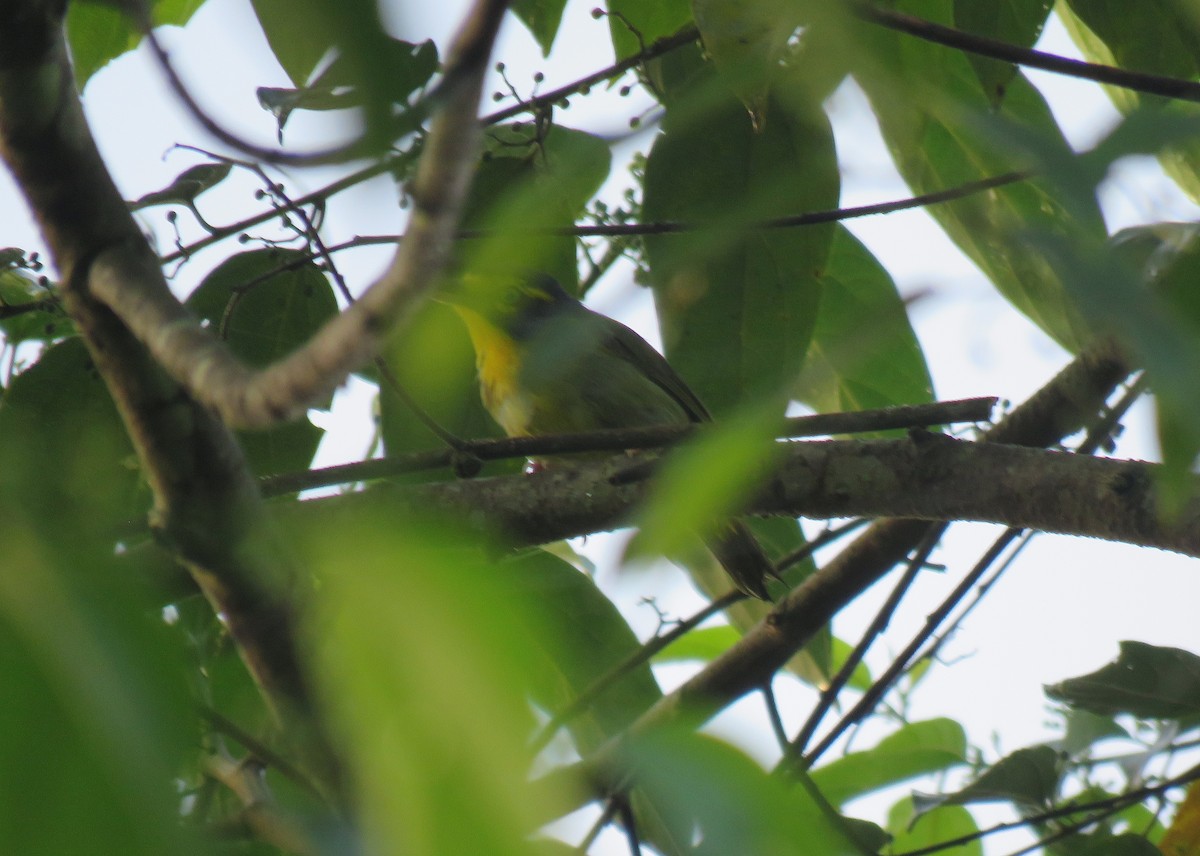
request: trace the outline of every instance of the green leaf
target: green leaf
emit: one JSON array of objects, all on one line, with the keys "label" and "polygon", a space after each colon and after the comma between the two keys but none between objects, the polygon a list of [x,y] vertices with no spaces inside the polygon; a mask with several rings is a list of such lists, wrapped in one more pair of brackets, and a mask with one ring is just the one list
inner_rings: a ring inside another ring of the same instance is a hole
[{"label": "green leaf", "polygon": [[560,24],[566,0],[514,0],[510,7],[517,17],[529,30],[541,48],[544,56],[549,56]]},{"label": "green leaf", "polygon": [[[187,299],[187,306],[204,319],[227,341],[232,351],[252,366],[261,367],[271,364],[309,340],[322,324],[337,313],[337,303],[327,277],[305,254],[295,250],[269,249],[244,252],[228,259],[211,272]],[[253,468],[260,474],[285,472],[307,468],[324,433],[306,420],[261,432],[243,432],[239,436]]]},{"label": "green leaf", "polygon": [[1117,659],[1095,672],[1045,687],[1046,694],[1053,699],[1104,716],[1126,713],[1143,718],[1179,719],[1200,713],[1200,657],[1180,649],[1154,646],[1134,641],[1122,641]]},{"label": "green leaf", "polygon": [[41,341],[48,342],[76,334],[74,326],[57,300],[57,295],[50,285],[41,278],[35,278],[24,270],[0,265],[0,307],[10,308],[36,304],[41,308],[18,313],[0,319],[0,327],[7,345],[14,346],[26,341]]},{"label": "green leaf", "polygon": [[840,412],[934,401],[931,377],[920,345],[910,323],[906,306],[887,271],[850,231],[839,225],[835,232],[827,267],[821,278],[822,297],[807,364],[795,396],[820,412]]},{"label": "green leaf", "polygon": [[[71,3],[68,8],[66,32],[71,51],[77,87],[81,92],[94,73],[114,59],[135,48],[141,42],[141,34],[114,6],[101,3]],[[184,25],[205,0],[154,0],[149,4],[154,25]]]},{"label": "green leaf", "polygon": [[766,125],[769,90],[779,71],[781,59],[788,41],[799,25],[799,8],[789,0],[692,0],[693,14],[707,54],[730,89],[748,109],[754,129],[760,130]]},{"label": "green leaf", "polygon": [[935,719],[906,725],[884,739],[872,749],[850,753],[812,772],[811,777],[829,801],[838,806],[871,792],[919,776],[943,770],[965,763],[966,737],[961,725],[950,719]]},{"label": "green leaf", "polygon": [[534,724],[527,700],[527,688],[545,659],[530,640],[552,631],[538,627],[544,620],[516,592],[512,578],[518,570],[489,563],[470,537],[432,522],[408,527],[389,509],[364,509],[331,527],[310,527],[296,534],[319,579],[322,595],[314,605],[312,657],[319,696],[345,760],[370,849],[375,852],[524,854],[539,818],[553,816],[556,808],[535,804],[528,791],[530,755],[526,742]]},{"label": "green leaf", "polygon": [[393,143],[396,129],[394,105],[402,102],[410,90],[404,91],[411,76],[407,69],[412,57],[386,31],[380,20],[380,9],[374,0],[253,0],[255,10],[268,42],[281,65],[298,89],[313,83],[312,76],[323,60],[336,50],[340,78],[355,88],[365,126],[364,137],[367,144],[382,151]]},{"label": "green leaf", "polygon": [[[830,674],[836,674],[840,672],[853,650],[853,646],[840,638],[834,637],[831,641],[831,660],[829,668]],[[849,688],[865,692],[873,686],[874,680],[868,667],[864,661],[860,660],[856,665],[847,684]]]},{"label": "green leaf", "polygon": [[[47,855],[86,853],[104,856],[198,853],[196,836],[182,832],[179,796],[172,782],[195,746],[198,723],[182,677],[184,665],[151,597],[117,563],[110,539],[105,550],[80,537],[78,509],[64,504],[42,514],[45,498],[35,483],[14,486],[7,478],[0,488],[0,540],[5,544],[5,572],[0,574],[0,681],[5,701],[0,707],[0,766],[10,774],[0,777],[0,852]],[[49,459],[37,460],[53,476],[60,465]],[[66,354],[83,348],[75,339],[61,347]],[[33,443],[24,450],[30,456],[44,452]],[[87,473],[93,482],[104,476],[101,469]],[[88,417],[87,407],[73,413],[81,421]],[[49,383],[70,378],[40,375]],[[4,417],[4,429],[13,428],[11,418]],[[5,444],[16,439],[5,429]]]},{"label": "green leaf", "polygon": [[[1009,44],[1030,49],[1037,42],[1053,5],[1049,0],[999,0],[983,3],[972,0],[954,0],[954,21],[956,26],[965,31],[985,36]],[[967,54],[986,95],[995,107],[1003,101],[1009,83],[1017,73],[1017,65],[973,54]]]},{"label": "green leaf", "polygon": [[864,835],[862,830],[845,818],[828,816],[803,790],[765,772],[751,760],[730,746],[700,734],[657,731],[630,741],[621,758],[657,806],[672,820],[671,828],[693,829],[700,844],[691,850],[692,841],[678,842],[678,850],[700,854],[765,853],[818,853],[828,856],[863,853],[863,845],[853,843],[847,834]]},{"label": "green leaf", "polygon": [[668,555],[686,552],[699,533],[710,535],[719,530],[722,521],[748,501],[755,486],[764,480],[781,451],[771,440],[771,431],[781,407],[773,400],[754,407],[746,407],[717,426],[673,449],[661,465],[638,518],[640,528],[630,546],[630,555]]},{"label": "green leaf", "polygon": [[[855,75],[868,95],[897,168],[916,194],[942,190],[1028,167],[1028,157],[985,132],[964,134],[965,123],[995,117],[991,127],[1003,122],[1023,129],[1064,160],[1073,156],[1042,96],[1021,73],[1015,76],[997,113],[980,88],[974,68],[960,51],[933,45],[864,23],[856,28],[852,59]],[[1016,183],[929,208],[931,213],[957,245],[974,261],[1008,301],[1069,350],[1088,340],[1091,332],[1081,320],[1061,274],[1038,253],[1029,251],[1028,235],[1042,234],[1066,240],[1102,242],[1106,230],[1095,198],[1072,210],[1065,209],[1052,182],[1041,180]],[[921,0],[906,5],[905,12],[939,23],[952,24],[948,0]]]},{"label": "green leaf", "polygon": [[[944,842],[972,835],[979,831],[978,826],[968,810],[960,806],[944,806],[931,810],[917,818],[913,798],[905,797],[892,807],[888,815],[887,829],[893,837],[891,852],[903,853],[937,847]],[[975,840],[955,847],[939,848],[937,852],[946,856],[983,856],[982,840]]]},{"label": "green leaf", "polygon": [[[1057,7],[1059,16],[1086,60],[1107,65],[1118,65],[1136,71],[1156,73],[1184,79],[1195,79],[1200,71],[1200,18],[1192,4],[1178,0],[1153,0],[1140,9],[1137,26],[1128,26],[1128,18],[1121,18],[1122,4],[1117,0],[1073,0]],[[1200,200],[1200,144],[1194,136],[1175,143],[1163,152],[1156,153],[1164,169],[1193,200]],[[1143,97],[1133,90],[1105,85],[1105,90],[1117,108],[1126,115],[1139,107],[1158,109],[1169,115],[1197,116],[1200,112],[1195,104]]]},{"label": "green leaf", "polygon": [[1020,749],[999,760],[964,788],[954,793],[934,796],[914,794],[914,818],[918,819],[928,812],[945,805],[960,805],[983,802],[1007,801],[1026,809],[1043,810],[1053,803],[1061,775],[1061,757],[1059,751],[1045,745]]},{"label": "green leaf", "polygon": [[608,18],[614,50],[618,60],[627,58],[650,46],[659,39],[672,35],[691,23],[692,15],[689,0],[658,0],[652,3],[641,0],[607,0]]},{"label": "green leaf", "polygon": [[646,166],[644,212],[648,221],[672,221],[691,225],[682,233],[647,235],[644,243],[667,355],[678,372],[718,417],[729,414],[737,404],[763,394],[774,395],[795,379],[803,363],[815,321],[820,295],[820,277],[828,258],[833,229],[823,226],[792,230],[750,230],[750,224],[763,219],[836,206],[839,189],[838,172],[829,123],[819,105],[809,102],[799,81],[782,81],[770,105],[771,120],[762,133],[755,133],[742,106],[729,97],[713,101],[702,84],[668,111],[664,132],[655,141]]},{"label": "green leaf", "polygon": [[1066,732],[1061,742],[1062,750],[1072,757],[1077,757],[1087,752],[1098,742],[1113,738],[1130,738],[1129,732],[1109,716],[1102,716],[1083,709],[1069,709],[1065,711]]},{"label": "green leaf", "polygon": [[1200,12],[1189,0],[1150,0],[1140,5],[1136,26],[1131,26],[1128,6],[1119,0],[1066,0],[1070,9],[1109,49],[1116,64],[1127,69],[1192,80],[1200,74]]},{"label": "green leaf", "polygon": [[1162,856],[1163,851],[1150,842],[1145,835],[1138,833],[1127,833],[1116,835],[1100,832],[1087,835],[1081,835],[1078,840],[1071,842],[1073,846],[1072,856]]},{"label": "green leaf", "polygon": [[[260,105],[276,118],[280,135],[292,112],[296,110],[328,111],[363,107],[363,94],[354,77],[354,68],[342,56],[338,56],[309,84],[296,89],[260,87],[255,91]],[[438,50],[432,41],[413,43],[394,39],[384,44],[392,66],[391,97],[397,106],[405,107],[412,95],[427,84],[438,68]]]},{"label": "green leaf", "polygon": [[215,162],[193,165],[177,176],[170,185],[142,196],[129,205],[134,210],[150,206],[170,204],[181,204],[191,207],[199,195],[216,186],[228,176],[232,168],[232,164]]},{"label": "green leaf", "polygon": [[296,87],[303,87],[308,83],[316,67],[334,47],[331,29],[321,25],[317,4],[292,0],[250,0],[264,35],[276,59]]},{"label": "green leaf", "polygon": [[[512,560],[504,573],[514,581],[514,593],[522,599],[526,609],[541,617],[531,628],[534,643],[543,656],[544,666],[533,673],[533,699],[551,714],[559,711],[642,646],[616,607],[596,586],[590,578],[566,562],[541,549]],[[581,752],[591,752],[627,726],[662,695],[647,663],[632,669],[591,703],[586,713],[567,723]]]},{"label": "green leaf", "polygon": [[464,229],[486,230],[488,234],[467,244],[464,268],[483,277],[513,271],[523,274],[534,271],[551,274],[570,290],[578,278],[574,237],[530,235],[530,231],[570,227],[608,175],[612,158],[608,143],[595,135],[557,125],[541,129],[525,122],[490,128],[485,139],[485,151],[466,203],[463,218]]},{"label": "green leaf", "polygon": [[737,630],[727,624],[693,630],[683,635],[654,657],[655,664],[661,664],[694,661],[709,662],[733,645],[741,638]]},{"label": "green leaf", "polygon": [[22,496],[24,504],[49,518],[73,522],[72,538],[111,546],[114,526],[146,512],[150,503],[129,438],[106,387],[97,372],[82,339],[68,339],[47,349],[35,364],[17,376],[0,402],[0,490]]}]

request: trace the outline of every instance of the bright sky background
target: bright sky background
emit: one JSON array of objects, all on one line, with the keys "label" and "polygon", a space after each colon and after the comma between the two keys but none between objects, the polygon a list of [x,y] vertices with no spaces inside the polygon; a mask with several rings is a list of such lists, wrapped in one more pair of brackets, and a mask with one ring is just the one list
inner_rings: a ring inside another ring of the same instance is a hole
[{"label": "bright sky background", "polygon": [[[1200,600],[1200,566],[1193,560],[1159,552],[1079,539],[1040,535],[944,651],[952,665],[935,671],[914,698],[913,718],[947,715],[964,722],[974,743],[1007,751],[1050,737],[1041,685],[1093,670],[1115,656],[1118,640],[1133,639],[1200,652],[1196,605]],[[923,212],[916,211],[848,223],[889,268],[905,295],[929,292],[911,311],[941,398],[996,395],[1019,403],[1067,363],[1067,355],[1006,304]],[[197,157],[168,149],[176,142],[209,145],[202,131],[176,104],[144,54],[121,59],[94,79],[86,92],[89,116],[122,192],[131,199],[168,183]],[[255,102],[254,87],[288,85],[282,73],[267,56],[246,0],[208,0],[184,34],[166,34],[178,67],[213,114],[237,131],[268,144],[274,137],[274,122]],[[572,0],[555,53],[547,62],[522,28],[509,20],[498,51],[515,86],[528,92],[534,70],[545,71],[544,89],[556,87],[611,62],[606,23],[586,14],[596,0]],[[844,85],[830,102],[844,173],[843,206],[911,196],[891,166],[863,98],[853,85]],[[932,559],[948,566],[948,574],[925,572],[870,662],[878,672],[1000,530],[985,525],[957,525]],[[1111,230],[1152,220],[1196,218],[1197,212],[1151,162],[1144,159],[1120,166],[1104,190],[1103,201]],[[638,602],[651,587],[660,595],[659,606],[684,617],[702,605],[678,575],[619,575],[604,563],[621,545],[621,537],[596,537],[586,548],[601,564],[599,576],[640,634],[653,633],[657,615]],[[1033,72],[1074,145],[1086,148],[1118,119],[1098,86]],[[356,234],[400,232],[402,217],[387,179],[338,195],[329,207],[327,238],[334,242]],[[617,137],[650,101],[608,94],[578,100],[558,121],[593,132]],[[370,430],[364,386],[360,383],[344,398],[336,435],[321,449],[320,464],[357,459],[366,449]],[[633,325],[656,341],[648,296],[623,276],[611,276],[594,296],[593,305]],[[737,739],[768,764],[775,752],[755,697],[719,717],[714,728]],[[445,38],[463,1],[411,5],[420,11],[395,16],[396,35],[407,39]],[[40,241],[5,175],[0,181],[0,246],[40,247]],[[203,197],[200,207],[214,224],[244,216],[249,183],[230,183]],[[1118,456],[1154,458],[1152,418],[1144,406],[1129,418]],[[288,127],[286,142],[303,148],[337,136],[341,130],[331,119],[298,115]],[[839,615],[835,630],[851,641],[882,599],[894,576]],[[388,253],[364,252],[346,269],[363,286]],[[187,266],[179,280],[184,294],[231,246]],[[811,705],[811,692],[779,682],[782,704],[802,713]],[[327,169],[292,176],[295,196],[325,184],[334,174]],[[1062,29],[1054,22],[1039,45],[1047,51],[1075,55]],[[159,216],[146,219],[164,250],[173,236]],[[652,133],[643,131],[622,145],[623,152],[649,148]],[[659,674],[668,689],[693,670],[673,667]],[[868,815],[880,809],[874,802],[861,808]],[[989,853],[1011,849],[992,842]],[[220,43],[220,62],[209,51]]]}]

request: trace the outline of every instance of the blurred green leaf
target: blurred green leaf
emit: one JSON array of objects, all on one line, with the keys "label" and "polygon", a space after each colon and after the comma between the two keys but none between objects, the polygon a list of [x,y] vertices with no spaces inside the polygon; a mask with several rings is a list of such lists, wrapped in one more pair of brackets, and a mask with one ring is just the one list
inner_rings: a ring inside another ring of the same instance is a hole
[{"label": "blurred green leaf", "polygon": [[1200,714],[1200,657],[1180,649],[1154,646],[1134,641],[1122,641],[1117,659],[1093,673],[1047,686],[1044,691],[1051,699],[1104,716],[1126,713],[1142,718],[1178,719]]},{"label": "blurred green leaf", "polygon": [[[135,48],[141,41],[141,33],[112,5],[95,2],[91,3],[73,3],[68,6],[67,23],[67,37],[71,51],[77,87],[81,92],[94,73],[114,59]],[[205,0],[151,0],[148,4],[154,25],[184,25]]]},{"label": "blurred green leaf", "polygon": [[[896,166],[915,194],[926,193],[1029,167],[1028,156],[985,133],[963,134],[964,122],[991,117],[1018,127],[1066,160],[1072,153],[1040,93],[1019,73],[1011,80],[1000,108],[995,112],[980,87],[975,70],[962,52],[930,44],[875,26],[860,24],[853,32],[852,69],[867,93]],[[1105,226],[1094,197],[1086,206],[1066,210],[1052,181],[1034,180],[1008,185],[928,209],[955,243],[975,262],[1005,298],[1069,350],[1078,348],[1090,335],[1068,293],[1061,274],[1038,253],[1029,251],[1027,236],[1032,232],[1070,241],[1103,241]],[[904,11],[940,24],[953,25],[946,0],[918,0],[907,4]]]},{"label": "blurred green leaf", "polygon": [[[505,573],[513,579],[516,593],[527,601],[525,608],[541,617],[531,628],[535,645],[541,653],[545,665],[533,672],[533,699],[551,714],[555,714],[642,646],[618,610],[585,574],[548,552],[537,549],[513,560]],[[647,663],[632,669],[590,704],[585,714],[567,723],[581,752],[591,752],[625,728],[662,695]]]},{"label": "blurred green leaf", "polygon": [[543,56],[549,56],[560,24],[566,0],[514,0],[511,5],[511,9],[517,17],[529,30],[542,49]]},{"label": "blurred green leaf", "polygon": [[962,726],[955,721],[943,718],[908,724],[882,740],[872,749],[850,753],[814,771],[809,774],[829,801],[838,806],[871,792],[918,776],[943,770],[965,763],[966,739]]},{"label": "blurred green leaf", "polygon": [[[839,182],[828,118],[805,96],[803,85],[781,86],[771,105],[772,120],[761,133],[755,133],[742,106],[726,95],[713,95],[714,75],[701,69],[701,75],[678,87],[646,166],[644,213],[648,220],[689,223],[690,231],[645,236],[646,254],[668,356],[674,366],[724,424],[670,456],[646,512],[638,544],[650,552],[680,552],[696,528],[709,529],[726,513],[738,506],[770,463],[775,416],[783,411],[782,388],[799,373],[813,327],[820,290],[817,278],[825,263],[832,233],[829,229],[745,231],[750,224],[764,218],[836,204]],[[747,407],[735,415],[739,402]]]},{"label": "blurred green leaf", "polygon": [[692,15],[689,0],[660,0],[648,3],[643,0],[607,0],[608,20],[613,46],[618,60],[631,56],[650,46],[659,39],[672,35],[692,22]]},{"label": "blurred green leaf", "polygon": [[54,516],[37,514],[46,497],[32,495],[36,484],[16,489],[8,482],[0,486],[0,538],[5,546],[5,568],[0,574],[0,723],[0,765],[7,772],[0,780],[0,852],[55,856],[68,853],[149,855],[199,852],[196,841],[181,828],[179,795],[172,783],[188,754],[195,751],[196,718],[182,679],[183,662],[145,593],[116,566],[114,551],[100,552],[71,528],[80,523],[62,506]]},{"label": "blurred green leaf", "polygon": [[1200,9],[1187,0],[1151,0],[1139,5],[1136,26],[1131,26],[1128,6],[1120,0],[1065,0],[1072,11],[1111,50],[1113,59],[1121,68],[1192,80],[1200,74]]},{"label": "blurred green leaf", "polygon": [[1061,742],[1063,751],[1072,757],[1077,757],[1091,749],[1094,744],[1103,740],[1113,738],[1130,738],[1129,732],[1109,716],[1102,716],[1083,709],[1069,709],[1064,712],[1066,732]]},{"label": "blurred green leaf", "polygon": [[462,268],[486,278],[497,274],[541,272],[556,277],[569,291],[573,291],[578,278],[574,237],[529,233],[557,228],[569,228],[609,174],[611,156],[608,143],[591,134],[557,125],[540,128],[526,122],[490,128],[485,139],[485,150],[464,209],[463,229],[484,231],[484,235],[464,245]]},{"label": "blurred green leaf", "polygon": [[[838,674],[848,660],[850,655],[854,649],[849,643],[839,638],[834,637],[831,641],[831,653],[830,674]],[[860,660],[856,665],[847,684],[849,688],[865,692],[872,686],[874,680],[866,663]]]},{"label": "blurred green leaf", "polygon": [[850,231],[839,225],[836,229],[827,266],[821,278],[822,295],[808,360],[796,397],[820,412],[840,412],[934,401],[932,382],[924,355],[909,320],[906,306],[887,271]]},{"label": "blurred green leaf", "polygon": [[692,0],[692,10],[707,54],[730,89],[747,108],[755,130],[763,130],[767,120],[768,92],[780,69],[780,62],[789,38],[799,26],[800,10],[792,0]]},{"label": "blurred green leaf", "polygon": [[193,165],[177,176],[170,185],[159,190],[144,195],[129,205],[134,210],[155,205],[182,204],[192,208],[197,197],[218,184],[228,176],[232,168],[232,164],[228,162],[215,162]]},{"label": "blurred green leaf", "polygon": [[639,529],[627,552],[632,556],[685,553],[700,533],[710,535],[717,531],[722,521],[748,501],[755,486],[765,478],[781,450],[770,441],[770,431],[781,408],[776,402],[770,401],[752,408],[746,407],[714,428],[672,450],[660,466],[638,518]]},{"label": "blurred green leaf", "polygon": [[391,513],[364,511],[341,519],[337,527],[309,527],[298,535],[322,585],[310,639],[320,697],[345,758],[372,851],[383,853],[456,853],[523,854],[539,817],[555,815],[552,808],[533,805],[526,788],[531,760],[526,740],[535,724],[525,697],[530,678],[545,662],[530,637],[551,633],[539,615],[515,593],[510,576],[518,570],[487,562],[468,537],[433,524],[406,526]]},{"label": "blurred green leaf", "polygon": [[3,332],[6,344],[13,346],[26,341],[51,341],[76,334],[75,327],[57,301],[57,296],[50,286],[21,269],[0,267],[0,307],[12,308],[37,304],[40,308],[16,313],[0,319],[0,328]]},{"label": "blurred green leaf", "polygon": [[146,512],[151,500],[141,480],[138,464],[122,422],[82,340],[68,339],[47,349],[35,364],[17,376],[0,402],[0,489],[22,497],[25,506],[48,518],[69,521],[74,528],[70,536],[82,543],[106,544],[110,551],[116,525]]},{"label": "blurred green leaf", "polygon": [[252,0],[260,25],[275,56],[295,86],[301,89],[314,83],[313,74],[328,57],[337,53],[333,64],[339,66],[338,79],[355,88],[364,124],[364,137],[369,146],[381,152],[391,145],[395,136],[394,105],[404,101],[411,88],[406,89],[411,78],[411,62],[414,52],[392,38],[381,24],[379,6],[372,0]]},{"label": "blurred green leaf", "polygon": [[[1052,0],[995,0],[985,3],[974,0],[954,0],[954,24],[964,31],[985,36],[1007,44],[1030,48],[1036,43],[1053,6]],[[968,57],[988,98],[997,107],[1003,100],[1009,83],[1017,73],[1017,65],[969,53]]]},{"label": "blurred green leaf", "polygon": [[1023,809],[1043,810],[1053,803],[1062,773],[1060,753],[1052,747],[1043,745],[1020,749],[1001,759],[985,770],[971,783],[961,790],[948,794],[937,795],[913,794],[914,822],[927,813],[942,806],[1002,801],[1010,802]]},{"label": "blurred green leaf", "polygon": [[[979,831],[978,826],[968,810],[960,806],[942,806],[920,816],[918,823],[912,797],[905,797],[892,807],[888,815],[887,829],[893,836],[890,852],[903,853],[935,847],[945,842],[972,835]],[[941,848],[937,851],[945,856],[983,856],[982,840],[975,840],[964,844],[953,847]]]},{"label": "blurred green leaf", "polygon": [[660,664],[693,661],[709,662],[733,645],[741,638],[739,633],[729,625],[718,626],[695,629],[683,635],[654,657],[655,664]]},{"label": "blurred green leaf", "polygon": [[680,850],[701,854],[756,853],[784,854],[817,853],[833,856],[874,852],[875,846],[853,843],[847,836],[849,829],[862,836],[864,832],[846,818],[830,818],[802,789],[770,775],[734,748],[702,735],[658,731],[630,741],[622,758],[638,782],[673,821],[673,828],[694,829],[694,842],[680,842]]},{"label": "blurred green leaf", "polygon": [[[340,54],[309,83],[298,88],[259,87],[256,92],[260,105],[275,116],[280,134],[292,112],[296,110],[325,111],[347,109],[363,106],[361,87],[354,77],[354,70]],[[439,67],[437,46],[429,40],[417,44],[393,38],[382,47],[388,54],[393,73],[391,98],[396,106],[404,106],[413,94],[427,84]]]},{"label": "blurred green leaf", "polygon": [[820,300],[820,276],[827,263],[833,232],[827,225],[791,230],[748,230],[751,224],[764,219],[837,206],[839,176],[829,123],[819,105],[808,100],[800,81],[781,81],[770,107],[771,120],[762,133],[755,133],[741,104],[727,96],[714,102],[707,93],[712,74],[668,110],[663,132],[655,141],[646,166],[644,210],[646,220],[688,223],[692,228],[681,233],[646,235],[645,246],[667,355],[671,363],[719,419],[758,394],[774,395],[797,376],[806,354]]},{"label": "blurred green leaf", "polygon": [[[210,273],[187,299],[187,306],[205,320],[227,341],[232,351],[252,366],[262,367],[282,358],[309,340],[323,324],[337,313],[337,303],[327,277],[303,252],[284,249],[262,249],[233,255]],[[324,432],[305,420],[266,431],[240,433],[240,439],[253,468],[261,474],[286,472],[308,468]]]},{"label": "blurred green leaf", "polygon": [[[1058,15],[1085,58],[1093,62],[1185,79],[1196,79],[1200,72],[1200,11],[1186,0],[1154,0],[1140,8],[1136,26],[1131,26],[1120,0],[1071,0],[1058,6]],[[1156,153],[1164,169],[1193,200],[1200,200],[1200,141],[1193,136],[1175,142],[1164,151]],[[1143,96],[1129,89],[1106,85],[1105,89],[1119,111],[1127,114],[1138,108],[1160,110],[1166,115],[1198,116],[1200,111],[1195,104]]]},{"label": "blurred green leaf", "polygon": [[1102,832],[1081,835],[1078,840],[1071,840],[1071,856],[1162,856],[1163,851],[1150,842],[1145,835],[1138,833],[1126,833],[1118,835]]},{"label": "blurred green leaf", "polygon": [[250,0],[268,44],[280,65],[296,87],[305,87],[317,66],[334,47],[331,30],[320,25],[315,3],[292,0]]}]

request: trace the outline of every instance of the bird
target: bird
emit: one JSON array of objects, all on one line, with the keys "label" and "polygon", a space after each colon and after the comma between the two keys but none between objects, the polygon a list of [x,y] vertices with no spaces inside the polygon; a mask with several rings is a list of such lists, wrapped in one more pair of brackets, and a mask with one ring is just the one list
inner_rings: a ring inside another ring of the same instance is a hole
[{"label": "bird", "polygon": [[[590,309],[567,292],[555,278],[541,273],[492,277],[468,275],[444,298],[464,322],[475,353],[482,404],[507,435],[513,437],[710,422],[711,413],[657,349],[630,328]],[[743,521],[731,520],[720,523],[705,542],[742,593],[770,601],[765,578],[776,570]]]}]

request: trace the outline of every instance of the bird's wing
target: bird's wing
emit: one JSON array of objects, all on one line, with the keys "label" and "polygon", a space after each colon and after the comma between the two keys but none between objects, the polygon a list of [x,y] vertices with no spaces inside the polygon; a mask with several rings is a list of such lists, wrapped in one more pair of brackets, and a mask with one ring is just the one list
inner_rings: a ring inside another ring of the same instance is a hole
[{"label": "bird's wing", "polygon": [[657,386],[669,395],[687,414],[692,422],[706,422],[712,419],[709,411],[662,355],[633,330],[611,319],[606,318],[609,334],[604,343],[605,350],[615,357],[635,366]]}]

